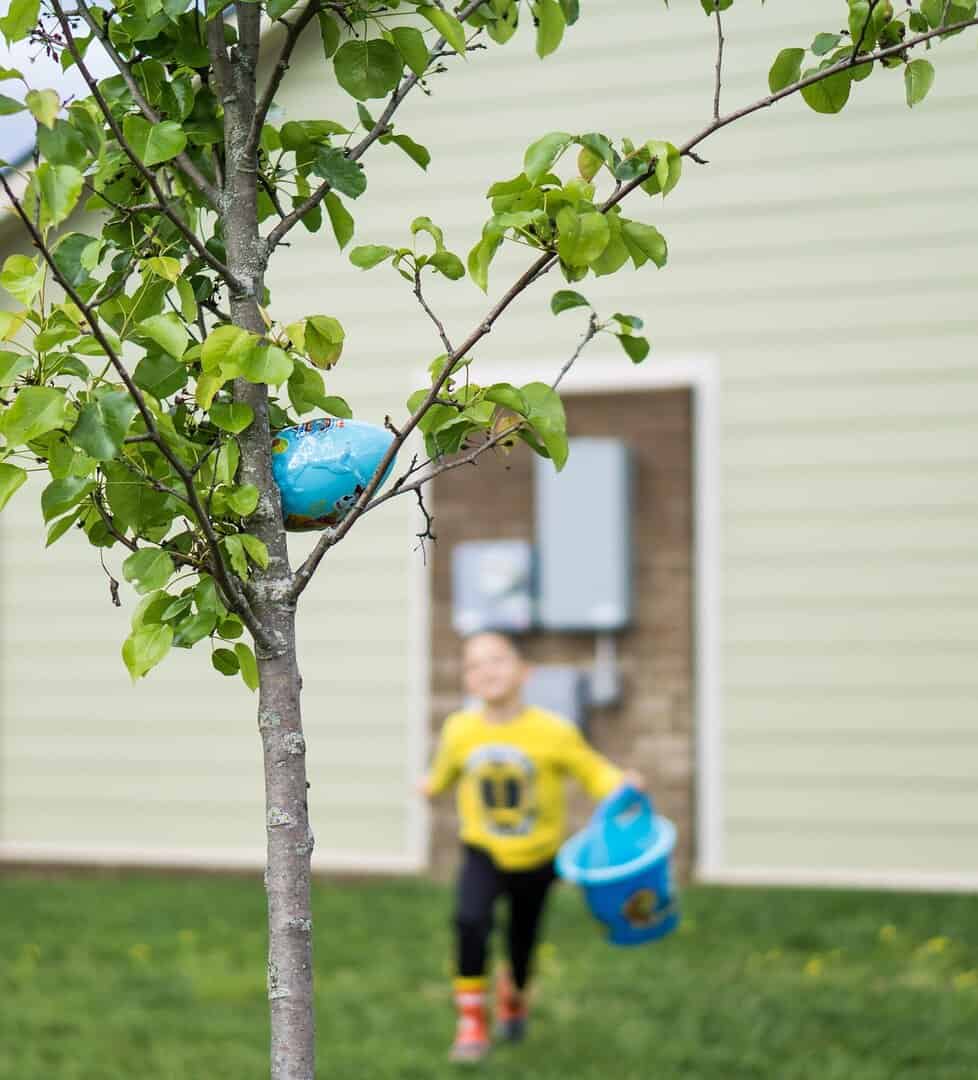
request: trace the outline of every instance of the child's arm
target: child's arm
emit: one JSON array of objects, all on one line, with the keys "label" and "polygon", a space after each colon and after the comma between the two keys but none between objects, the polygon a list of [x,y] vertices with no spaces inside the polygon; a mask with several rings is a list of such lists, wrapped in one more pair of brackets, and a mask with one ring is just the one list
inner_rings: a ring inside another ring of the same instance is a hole
[{"label": "child's arm", "polygon": [[632,770],[623,771],[591,747],[576,729],[572,729],[568,732],[565,750],[565,767],[578,781],[594,801],[602,799],[626,782],[641,789],[645,785],[640,775]]},{"label": "child's arm", "polygon": [[428,798],[432,798],[446,791],[458,778],[460,771],[460,765],[456,748],[455,730],[456,726],[451,716],[443,727],[434,760],[428,773],[420,782],[418,786],[419,793]]}]

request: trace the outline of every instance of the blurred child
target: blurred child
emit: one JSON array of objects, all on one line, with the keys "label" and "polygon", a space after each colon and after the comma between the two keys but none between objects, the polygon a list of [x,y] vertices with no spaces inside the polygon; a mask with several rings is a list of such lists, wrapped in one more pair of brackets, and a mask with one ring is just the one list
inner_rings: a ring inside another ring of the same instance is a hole
[{"label": "blurred child", "polygon": [[509,968],[497,978],[495,1012],[497,1035],[512,1042],[524,1037],[527,1021],[527,987],[533,955],[548,891],[555,878],[554,857],[564,838],[566,815],[565,776],[572,775],[596,801],[626,782],[642,786],[638,775],[621,771],[587,745],[576,729],[555,715],[523,703],[522,690],[529,671],[514,641],[500,633],[480,633],[466,640],[463,653],[464,686],[469,694],[483,703],[478,710],[457,712],[446,720],[430,775],[421,784],[422,793],[432,798],[456,784],[462,853],[455,912],[457,976],[454,985],[458,1024],[451,1055],[454,1061],[478,1061],[486,1055],[490,1045],[486,1006],[488,945],[496,899],[505,896],[509,907],[507,938]]}]

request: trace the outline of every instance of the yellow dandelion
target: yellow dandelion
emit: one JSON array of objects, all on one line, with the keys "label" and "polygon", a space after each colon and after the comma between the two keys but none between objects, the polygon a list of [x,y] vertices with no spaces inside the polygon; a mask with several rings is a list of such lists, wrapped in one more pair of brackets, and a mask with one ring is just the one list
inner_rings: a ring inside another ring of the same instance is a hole
[{"label": "yellow dandelion", "polygon": [[556,946],[549,942],[543,942],[538,948],[538,954],[541,959],[546,960],[552,960],[556,954]]},{"label": "yellow dandelion", "polygon": [[822,974],[824,968],[824,964],[822,959],[818,957],[812,957],[807,962],[804,969],[804,973],[810,977],[817,977]]},{"label": "yellow dandelion", "polygon": [[151,947],[147,944],[139,943],[131,946],[128,951],[130,958],[135,961],[142,962],[147,962],[151,954]]},{"label": "yellow dandelion", "polygon": [[964,990],[978,987],[978,970],[971,970],[959,973],[953,977],[953,985],[956,990]]},{"label": "yellow dandelion", "polygon": [[196,939],[196,931],[189,929],[181,929],[177,935],[178,941],[183,945],[191,945],[195,943]]},{"label": "yellow dandelion", "polygon": [[943,936],[930,937],[920,950],[926,954],[939,954],[945,952],[950,944],[950,939]]},{"label": "yellow dandelion", "polygon": [[887,943],[893,942],[897,935],[896,927],[890,924],[888,924],[881,927],[879,931],[879,937],[880,941]]}]

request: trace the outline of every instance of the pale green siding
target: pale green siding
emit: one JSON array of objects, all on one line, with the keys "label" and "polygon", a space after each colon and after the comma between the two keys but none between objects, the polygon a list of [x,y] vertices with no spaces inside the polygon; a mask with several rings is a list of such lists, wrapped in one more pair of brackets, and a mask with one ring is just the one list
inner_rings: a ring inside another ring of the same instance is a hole
[{"label": "pale green siding", "polygon": [[[670,267],[579,285],[603,309],[644,315],[658,358],[710,353],[721,372],[721,833],[724,869],[783,873],[978,874],[978,664],[978,370],[975,366],[978,154],[972,39],[940,47],[936,88],[920,109],[906,110],[900,72],[881,72],[857,87],[842,117],[817,117],[794,100],[733,126],[702,146],[710,166],[691,166],[670,199],[632,201],[627,213],[660,224],[671,245]],[[69,539],[43,558],[29,498],[22,492],[4,523],[0,838],[78,846],[254,850],[261,819],[251,698],[222,685],[192,658],[131,691],[115,656],[125,617],[111,609],[94,555]],[[683,140],[708,122],[712,104],[713,32],[695,0],[667,9],[649,0],[589,0],[563,51],[540,65],[528,34],[506,49],[481,53],[400,110],[399,127],[430,147],[434,161],[427,176],[391,145],[370,151],[367,192],[355,205],[358,243],[401,243],[414,214],[431,214],[463,255],[477,238],[488,183],[520,172],[523,145],[550,129]],[[424,629],[408,500],[367,519],[307,593],[303,663],[316,831],[322,849],[406,858],[416,853],[420,822],[408,785],[418,762]],[[441,348],[405,284],[388,270],[354,272],[329,238],[296,231],[288,259],[271,281],[278,318],[322,312],[343,319],[349,343],[329,386],[368,420],[398,413],[415,375]],[[726,108],[761,96],[773,55],[841,22],[842,0],[790,3],[738,3],[727,15]],[[556,276],[521,299],[477,352],[494,364],[560,364],[573,348],[582,319],[546,312]],[[465,283],[432,282],[430,292],[454,340],[461,340],[527,261],[516,248],[493,264],[489,301]],[[352,113],[321,73],[314,34],[294,61],[292,89],[281,103],[290,117],[349,119]],[[596,345],[581,363],[599,366],[612,343]]]}]

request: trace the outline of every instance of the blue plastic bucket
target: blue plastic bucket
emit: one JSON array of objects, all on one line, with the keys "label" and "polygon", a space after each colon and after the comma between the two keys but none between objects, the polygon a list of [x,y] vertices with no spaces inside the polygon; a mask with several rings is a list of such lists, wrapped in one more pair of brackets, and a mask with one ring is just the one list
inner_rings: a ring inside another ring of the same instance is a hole
[{"label": "blue plastic bucket", "polygon": [[672,822],[655,814],[650,797],[632,787],[624,786],[599,804],[588,826],[568,840],[557,854],[556,867],[561,877],[581,886],[592,914],[607,926],[609,942],[620,946],[636,945],[664,937],[678,926],[680,915],[671,870],[671,857],[675,848],[676,830]]}]

